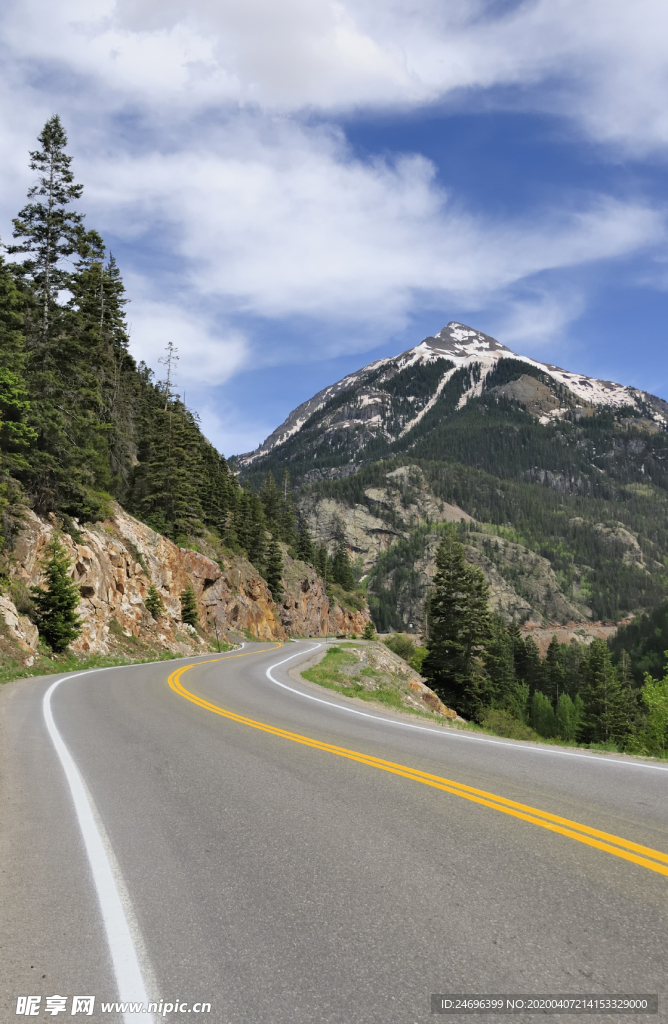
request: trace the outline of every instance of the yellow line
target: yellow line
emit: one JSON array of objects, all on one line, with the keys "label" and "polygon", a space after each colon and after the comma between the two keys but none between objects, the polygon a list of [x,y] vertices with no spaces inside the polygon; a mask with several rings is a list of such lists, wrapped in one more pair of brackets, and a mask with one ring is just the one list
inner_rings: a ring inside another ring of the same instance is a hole
[{"label": "yellow line", "polygon": [[[182,666],[169,676],[169,685],[176,693],[200,707],[236,722],[288,740],[386,771],[441,790],[573,839],[661,874],[668,876],[668,854],[539,809],[451,780],[416,769],[275,727],[232,712],[211,703],[185,689],[180,677],[191,668],[201,664],[212,664],[208,661]],[[212,660],[217,661],[263,652],[251,651]]]}]

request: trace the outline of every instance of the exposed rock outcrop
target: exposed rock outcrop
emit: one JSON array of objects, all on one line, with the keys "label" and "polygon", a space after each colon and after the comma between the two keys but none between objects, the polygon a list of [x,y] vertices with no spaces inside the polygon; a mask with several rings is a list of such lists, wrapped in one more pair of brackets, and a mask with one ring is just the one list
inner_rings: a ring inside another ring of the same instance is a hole
[{"label": "exposed rock outcrop", "polygon": [[[65,533],[61,538],[73,563],[73,576],[80,588],[81,600],[78,613],[82,621],[82,633],[70,648],[81,653],[107,653],[115,649],[120,634],[178,653],[186,653],[205,643],[192,628],[182,623],[180,594],[190,581],[196,596],[202,633],[231,638],[246,631],[259,639],[282,640],[287,638],[266,583],[249,562],[237,557],[218,563],[197,552],[179,547],[115,506],[114,514],[107,522],[77,528],[78,540]],[[28,586],[42,584],[44,551],[53,534],[56,521],[45,521],[28,510],[25,514],[25,527],[15,543],[11,575]],[[144,606],[150,585],[154,584],[163,602],[164,612],[156,622]]]},{"label": "exposed rock outcrop", "polygon": [[365,574],[397,539],[408,536],[411,530],[428,521],[432,523],[465,521],[472,522],[472,517],[457,506],[450,504],[435,496],[429,487],[420,468],[415,466],[405,466],[386,474],[386,487],[369,487],[365,491],[366,504],[359,503],[352,507],[334,499],[313,497],[307,494],[299,500],[299,510],[316,542],[325,543],[331,548],[337,540],[344,540],[352,558],[361,560],[362,570]]},{"label": "exposed rock outcrop", "polygon": [[329,599],[322,580],[311,566],[301,561],[294,560],[284,551],[284,570],[283,575],[284,597],[277,607],[278,615],[289,636],[320,636],[344,633],[361,633],[370,618],[367,605],[360,609],[346,607],[334,598]]},{"label": "exposed rock outcrop", "polygon": [[585,624],[578,622],[569,622],[565,624],[553,623],[538,624],[528,620],[520,629],[525,639],[531,636],[536,643],[542,656],[545,656],[550,643],[555,635],[559,644],[569,644],[574,640],[579,643],[589,646],[594,639],[609,640],[615,635],[620,625],[628,623],[630,618],[619,623],[603,622],[589,622]]},{"label": "exposed rock outcrop", "polygon": [[[474,522],[472,517],[457,506],[446,502],[432,492],[420,467],[408,465],[386,474],[387,485],[365,488],[366,503],[352,506],[331,498],[316,498],[308,493],[299,500],[300,511],[317,543],[326,543],[331,551],[338,541],[343,540],[352,558],[361,560],[363,574],[367,573],[391,546],[410,535],[417,527],[446,522]],[[467,559],[481,566],[490,587],[490,607],[509,621],[559,622],[584,621],[591,617],[591,610],[578,599],[579,579],[576,572],[571,596],[567,596],[548,560],[520,544],[492,534],[491,529],[483,525],[465,535]],[[435,554],[441,537],[435,532],[426,535],[421,543],[421,554],[412,560],[409,578],[402,567],[397,596],[397,609],[405,625],[422,623],[424,613],[424,601],[435,571]],[[611,550],[619,548],[625,561],[636,560],[641,554],[636,539],[620,527],[605,532]],[[384,587],[392,587],[395,577],[395,569],[384,577]],[[372,578],[372,588],[378,582]]]},{"label": "exposed rock outcrop", "polygon": [[[327,595],[323,582],[312,567],[285,554],[284,598],[277,606],[265,580],[245,558],[229,555],[217,561],[199,552],[177,546],[115,505],[113,517],[102,523],[75,527],[75,537],[63,532],[60,536],[72,564],[72,574],[82,595],[78,611],[83,631],[70,647],[75,653],[106,654],[122,650],[127,654],[133,642],[141,644],[143,651],[161,649],[183,654],[206,647],[210,640],[237,640],[249,635],[261,640],[286,640],[290,636],[318,636],[342,633],[361,633],[369,617],[368,608],[347,608]],[[42,584],[45,550],[57,527],[56,518],[44,519],[26,510],[23,527],[14,546],[10,571],[14,582],[28,595],[30,586]],[[40,641],[36,626],[24,615],[20,615],[9,595],[0,595],[0,613],[5,625],[5,635],[28,665]],[[199,610],[199,631],[182,622],[180,594],[191,583]],[[144,605],[151,584],[156,587],[165,610],[156,621]]]}]

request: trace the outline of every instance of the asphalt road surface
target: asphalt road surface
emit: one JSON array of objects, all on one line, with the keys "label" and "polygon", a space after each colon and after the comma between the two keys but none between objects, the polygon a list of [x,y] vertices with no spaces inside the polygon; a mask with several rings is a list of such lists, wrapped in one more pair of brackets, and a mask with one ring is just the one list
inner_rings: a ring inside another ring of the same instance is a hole
[{"label": "asphalt road surface", "polygon": [[[34,1020],[214,1022],[218,1024],[417,1024],[431,1019],[430,994],[659,994],[659,1015],[641,1019],[668,1021],[668,772],[665,767],[610,756],[582,755],[466,734],[373,709],[300,681],[289,674],[315,645],[314,641],[283,645],[251,644],[233,654],[8,683],[0,697],[3,753],[0,865],[0,1020],[15,1021],[19,996],[41,996]],[[158,1010],[140,1014],[102,1009],[102,1003],[146,997]],[[93,1014],[70,1015],[74,995],[97,997]],[[64,1014],[48,1015],[46,1000],[56,994],[68,998]],[[486,1014],[448,1018],[478,1022],[501,1019]],[[638,1020],[628,1012],[595,1020]],[[211,1012],[193,1009],[209,1001]]]}]

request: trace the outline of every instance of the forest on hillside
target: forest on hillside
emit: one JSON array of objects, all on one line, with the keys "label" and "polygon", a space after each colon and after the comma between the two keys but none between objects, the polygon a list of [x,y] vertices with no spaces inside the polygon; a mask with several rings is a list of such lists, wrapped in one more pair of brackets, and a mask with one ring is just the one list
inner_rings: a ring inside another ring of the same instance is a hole
[{"label": "forest on hillside", "polygon": [[226,550],[246,556],[266,579],[275,599],[281,598],[282,555],[279,542],[318,569],[330,593],[343,598],[355,585],[347,552],[341,547],[331,555],[323,544],[317,549],[305,529],[299,532],[289,474],[283,471],[279,486],[270,472],[256,489],[241,487],[226,461],[202,434],[195,414],[173,388],[178,351],[170,342],[165,348],[162,380],[130,354],[125,309],[127,301],[120,270],[99,233],[86,225],[76,206],[84,188],[74,180],[65,132],[57,115],[46,123],[29,163],[37,178],[28,195],[28,203],[15,217],[13,239],[0,259],[0,549],[5,557],[21,524],[22,509],[27,505],[40,514],[55,514],[64,528],[76,535],[76,521],[94,522],[109,516],[111,499],[180,546],[196,546],[203,533]]},{"label": "forest on hillside", "polygon": [[125,309],[127,301],[120,270],[99,233],[86,225],[76,206],[84,188],[74,179],[65,131],[57,115],[48,120],[29,159],[36,179],[14,221],[13,238],[0,258],[0,506],[2,529],[0,548],[6,554],[21,524],[22,509],[27,505],[40,514],[55,513],[64,529],[77,531],[74,520],[94,522],[109,515],[111,499],[180,546],[194,546],[204,530],[229,550],[246,555],[265,576],[275,596],[280,594],[281,558],[278,541],[297,547],[299,541],[289,476],[284,473],[279,489],[270,473],[258,491],[240,487],[226,461],[201,433],[196,413],[187,408],[173,387],[178,351],[169,343],[165,348],[162,380],[130,354]]},{"label": "forest on hillside", "polygon": [[[433,495],[460,508],[503,538],[521,544],[549,561],[565,594],[571,593],[574,581],[595,619],[618,620],[631,612],[655,607],[668,596],[668,493],[659,487],[629,483],[603,494],[579,493],[558,488],[549,481],[530,481],[520,475],[507,478],[452,459],[448,448],[446,458],[427,460],[407,455],[367,465],[345,478],[320,481],[304,489],[311,499],[332,498],[350,507],[365,506],[377,516],[387,515],[389,525],[395,525],[391,517],[366,492],[377,487],[395,489],[402,503],[412,501],[410,484],[389,475],[400,466],[418,466]],[[403,629],[397,598],[400,587],[410,587],[413,562],[421,555],[427,534],[438,527],[425,522],[381,555],[369,578],[371,605],[380,629]],[[638,540],[638,558],[631,559],[619,528]]]}]

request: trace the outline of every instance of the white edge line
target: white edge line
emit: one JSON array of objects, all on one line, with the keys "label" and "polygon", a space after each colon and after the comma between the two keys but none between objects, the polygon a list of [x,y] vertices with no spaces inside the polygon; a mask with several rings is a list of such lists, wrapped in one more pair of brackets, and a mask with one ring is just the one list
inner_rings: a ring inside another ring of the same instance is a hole
[{"label": "white edge line", "polygon": [[[51,684],[44,696],[42,706],[47,729],[66,776],[92,874],[114,970],[120,1002],[140,1002],[148,1006],[149,999],[130,923],[123,904],[128,900],[108,839],[98,823],[96,809],[82,777],[55,724],[51,706],[51,695],[63,681],[88,673],[81,672],[62,677]],[[154,1013],[126,1013],[122,1014],[125,1024],[154,1024]]]},{"label": "white edge line", "polygon": [[266,671],[267,678],[276,685],[299,696],[339,710],[395,726],[421,731],[448,739],[457,739],[465,741],[480,742],[540,754],[562,756],[591,760],[601,764],[650,769],[666,772],[668,767],[637,761],[626,761],[612,757],[608,758],[602,755],[588,755],[574,752],[515,743],[511,741],[495,740],[490,738],[472,735],[465,735],[450,728],[445,729],[418,725],[393,719],[347,707],[303,692],[278,681],[272,674],[272,670],[303,653],[307,654],[323,645],[318,644],[304,652],[299,652],[270,666]]}]

